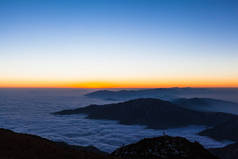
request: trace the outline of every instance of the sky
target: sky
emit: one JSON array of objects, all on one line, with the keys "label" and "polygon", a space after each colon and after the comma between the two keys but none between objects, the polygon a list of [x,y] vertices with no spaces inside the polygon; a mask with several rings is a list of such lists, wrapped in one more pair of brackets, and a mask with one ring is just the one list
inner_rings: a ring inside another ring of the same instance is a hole
[{"label": "sky", "polygon": [[91,88],[144,88],[167,87],[238,87],[238,1],[226,0],[56,0],[0,0],[0,87],[68,87]]}]

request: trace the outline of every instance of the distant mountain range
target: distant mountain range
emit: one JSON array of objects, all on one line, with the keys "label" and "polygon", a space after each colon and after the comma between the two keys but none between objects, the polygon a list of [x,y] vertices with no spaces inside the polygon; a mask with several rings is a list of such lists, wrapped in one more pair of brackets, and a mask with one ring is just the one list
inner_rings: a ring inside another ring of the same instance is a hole
[{"label": "distant mountain range", "polygon": [[92,105],[85,107],[72,110],[65,110],[54,113],[59,115],[82,114],[87,114],[89,119],[101,119],[116,120],[123,124],[132,124],[145,125],[149,128],[158,129],[163,129],[181,127],[191,125],[202,125],[215,126],[224,122],[232,119],[234,120],[238,120],[238,116],[230,114],[223,113],[209,112],[203,112],[186,109],[171,102],[165,101],[159,99],[143,98],[115,104],[97,105]]},{"label": "distant mountain range", "polygon": [[110,90],[101,90],[86,94],[87,97],[94,98],[98,98],[106,100],[117,101],[123,101],[135,99],[140,98],[158,98],[164,100],[170,101],[175,99],[178,98],[192,98],[196,97],[203,98],[212,98],[226,100],[232,101],[238,103],[238,88],[195,88],[187,87],[183,88],[177,87],[173,87],[175,88],[165,88],[147,89],[127,90],[112,91]]},{"label": "distant mountain range", "polygon": [[[177,96],[175,96],[176,92],[182,90],[179,88],[180,89],[174,88],[160,88],[158,89],[152,89],[134,90],[124,90],[116,91],[102,90],[86,94],[87,97],[104,99],[105,100],[117,101],[124,100],[128,100],[140,98],[157,98],[165,100],[171,100],[177,98]],[[188,88],[183,88],[186,89],[190,89]]]},{"label": "distant mountain range", "polygon": [[213,112],[222,112],[238,114],[238,104],[233,102],[221,100],[208,98],[180,98],[172,101],[172,103],[176,104],[184,108],[194,110],[201,111],[203,111],[208,112],[206,111]]},{"label": "distant mountain range", "polygon": [[[238,115],[238,103],[217,99],[215,97],[226,96],[223,94],[227,94],[227,96],[236,96],[238,102],[238,89],[226,89],[204,88],[192,88],[188,87],[184,88],[180,88],[174,87],[176,88],[161,88],[153,89],[131,90],[124,90],[116,91],[102,90],[93,92],[85,95],[88,97],[93,98],[97,98],[105,100],[118,101],[126,101],[134,99],[143,98],[154,98],[169,101],[182,107],[193,110],[200,111],[222,112],[236,114]],[[204,96],[199,98],[196,96]],[[208,96],[213,96],[211,97]]]}]

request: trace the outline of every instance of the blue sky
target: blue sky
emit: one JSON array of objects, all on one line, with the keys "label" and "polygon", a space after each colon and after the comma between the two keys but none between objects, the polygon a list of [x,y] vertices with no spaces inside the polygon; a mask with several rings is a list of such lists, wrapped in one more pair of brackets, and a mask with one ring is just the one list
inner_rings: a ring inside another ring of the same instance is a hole
[{"label": "blue sky", "polygon": [[196,82],[201,85],[205,82],[215,83],[219,86],[238,86],[238,60],[238,1],[219,0],[148,0],[35,0],[0,0],[0,82],[11,85],[23,82],[40,81],[84,82],[89,81],[140,81],[141,85],[147,82],[157,83],[157,87],[171,80],[171,86],[180,86],[180,82],[184,82],[181,86]]}]

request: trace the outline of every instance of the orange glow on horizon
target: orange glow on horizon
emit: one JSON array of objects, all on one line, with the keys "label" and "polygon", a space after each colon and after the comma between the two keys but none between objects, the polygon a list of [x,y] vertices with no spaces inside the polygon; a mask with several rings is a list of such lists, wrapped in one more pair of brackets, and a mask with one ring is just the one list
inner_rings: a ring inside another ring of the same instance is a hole
[{"label": "orange glow on horizon", "polygon": [[84,88],[89,89],[116,88],[158,88],[179,87],[238,87],[238,82],[237,80],[229,81],[220,81],[198,80],[187,80],[189,81],[181,80],[176,80],[178,81],[172,80],[149,80],[143,81],[130,80],[126,81],[90,81],[86,82],[66,81],[0,81],[0,87],[3,88]]}]

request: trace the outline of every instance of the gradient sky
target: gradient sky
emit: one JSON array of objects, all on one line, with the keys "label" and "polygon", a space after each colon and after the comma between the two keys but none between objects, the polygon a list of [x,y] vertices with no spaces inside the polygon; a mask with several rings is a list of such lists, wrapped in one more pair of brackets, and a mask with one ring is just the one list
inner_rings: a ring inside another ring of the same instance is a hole
[{"label": "gradient sky", "polygon": [[238,87],[238,1],[224,0],[0,0],[0,87],[82,87],[86,88],[119,87],[172,87],[177,86],[182,87],[186,86],[199,87]]}]

